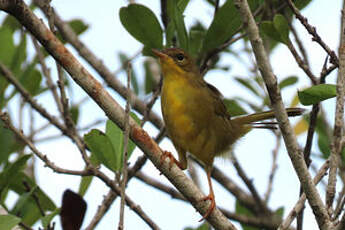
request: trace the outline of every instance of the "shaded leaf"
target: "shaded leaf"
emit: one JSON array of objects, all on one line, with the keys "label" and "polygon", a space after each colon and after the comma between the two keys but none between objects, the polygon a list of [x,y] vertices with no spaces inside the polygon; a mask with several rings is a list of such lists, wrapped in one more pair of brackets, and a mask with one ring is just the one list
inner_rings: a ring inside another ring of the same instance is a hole
[{"label": "shaded leaf", "polygon": [[10,181],[14,179],[24,168],[26,164],[26,163],[31,156],[32,155],[24,155],[19,158],[2,172],[0,175],[0,190],[1,192],[3,188],[8,185]]},{"label": "shaded leaf", "polygon": [[77,124],[79,116],[79,106],[78,106],[72,105],[74,106],[71,106],[69,110],[70,110],[71,117],[74,123]]},{"label": "shaded leaf", "polygon": [[84,135],[84,140],[91,151],[100,163],[104,164],[107,168],[113,171],[117,171],[117,166],[118,164],[115,150],[114,149],[111,141],[108,136],[99,130],[93,128],[90,132]]},{"label": "shaded leaf", "polygon": [[314,86],[298,92],[298,96],[300,101],[303,105],[310,105],[315,104],[327,99],[332,98],[336,96],[336,85],[330,84],[322,84]]},{"label": "shaded leaf", "polygon": [[[236,199],[235,211],[236,209],[236,214],[240,214],[246,216],[253,216],[253,213],[248,209],[241,204]],[[259,230],[259,228],[251,227],[247,225],[241,223],[242,229],[245,230]]]},{"label": "shaded leaf", "polygon": [[14,134],[9,129],[5,128],[2,120],[0,120],[0,147],[1,145],[0,152],[0,164],[8,160],[8,158],[10,154],[23,148],[25,146],[24,145],[21,141],[17,140]]},{"label": "shaded leaf", "polygon": [[[38,187],[36,186],[35,186],[28,192],[21,194],[21,195],[17,201],[11,213],[18,214],[22,216],[26,214],[24,206],[26,206],[28,202],[32,202],[32,197]],[[24,217],[23,219],[25,219]]]},{"label": "shaded leaf", "polygon": [[126,7],[122,7],[119,12],[120,18],[121,23],[130,34],[136,39],[142,43],[150,48],[156,48],[160,49],[163,45],[163,32],[158,20],[152,11],[148,8],[142,5],[138,4],[130,4]]},{"label": "shaded leaf", "polygon": [[[110,120],[107,120],[106,125],[106,134],[109,138],[112,144],[115,154],[117,164],[116,165],[116,170],[121,170],[123,165],[123,157],[124,145],[123,147],[124,142],[124,138],[123,131],[114,123]],[[129,159],[135,147],[135,145],[129,138],[128,144],[127,155],[128,159]],[[137,116],[133,113],[130,113],[131,117],[135,119],[138,124],[138,119],[134,118]]]},{"label": "shaded leaf", "polygon": [[242,85],[248,89],[253,93],[258,96],[260,96],[259,92],[257,90],[252,84],[250,80],[251,79],[247,79],[236,77],[235,76],[235,80]]},{"label": "shaded leaf", "polygon": [[274,15],[273,24],[275,28],[279,34],[280,35],[280,39],[283,43],[287,44],[289,41],[289,27],[288,23],[286,19],[283,15],[279,14]]},{"label": "shaded leaf", "polygon": [[280,89],[282,89],[288,86],[290,86],[294,84],[298,81],[298,78],[295,76],[292,76],[288,77],[282,80],[279,84]]},{"label": "shaded leaf", "polygon": [[230,99],[224,99],[223,101],[227,109],[227,110],[231,116],[238,116],[242,115],[247,114],[247,111],[240,106],[237,102],[236,100]]},{"label": "shaded leaf", "polygon": [[179,0],[177,4],[178,9],[183,13],[185,9],[190,1],[191,0]]},{"label": "shaded leaf", "polygon": [[26,35],[22,35],[21,38],[20,43],[17,45],[12,59],[11,68],[10,68],[16,77],[19,74],[21,65],[22,65],[27,56],[27,52],[26,48],[27,42]]},{"label": "shaded leaf", "polygon": [[273,22],[269,21],[263,21],[260,25],[260,31],[262,32],[268,37],[275,40],[276,41],[282,42],[281,39],[281,38],[278,32],[275,28],[273,24]]},{"label": "shaded leaf", "polygon": [[152,72],[151,73],[150,62],[146,60],[144,63],[145,77],[145,83],[144,81],[145,87],[145,94],[148,94],[152,92],[155,87],[155,83]]},{"label": "shaded leaf", "polygon": [[60,213],[60,209],[58,208],[56,209],[51,213],[41,218],[42,226],[45,228],[43,229],[47,229],[47,228],[50,224],[54,217]]},{"label": "shaded leaf", "polygon": [[226,41],[232,38],[232,37],[239,28],[242,22],[239,13],[234,4],[232,0],[227,0],[218,10],[208,30],[207,30],[203,44],[203,52],[207,52],[217,47],[222,44]]},{"label": "shaded leaf", "polygon": [[0,61],[5,65],[9,67],[11,66],[12,59],[14,55],[16,47],[15,48],[13,37],[13,32],[10,28],[6,27],[0,27],[0,51],[1,49],[0,56]]},{"label": "shaded leaf", "polygon": [[36,69],[33,69],[28,75],[24,75],[23,78],[20,79],[20,81],[27,91],[33,96],[37,95],[39,93],[40,85],[42,78],[41,72]]},{"label": "shaded leaf", "polygon": [[0,215],[0,229],[3,230],[12,230],[15,226],[21,222],[21,219],[16,216],[12,215]]},{"label": "shaded leaf", "polygon": [[78,193],[82,196],[84,196],[88,189],[93,179],[93,176],[83,176],[82,178],[81,176],[81,181],[79,187]]},{"label": "shaded leaf", "polygon": [[86,24],[80,19],[74,19],[70,21],[68,21],[68,23],[73,30],[77,35],[79,35],[86,31],[87,30],[89,26]]}]

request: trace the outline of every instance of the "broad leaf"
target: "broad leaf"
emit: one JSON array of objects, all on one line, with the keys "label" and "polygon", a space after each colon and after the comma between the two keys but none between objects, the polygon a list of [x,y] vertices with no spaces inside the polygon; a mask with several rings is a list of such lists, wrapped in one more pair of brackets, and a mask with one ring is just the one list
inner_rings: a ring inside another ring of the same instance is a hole
[{"label": "broad leaf", "polygon": [[94,129],[85,135],[84,134],[84,139],[87,145],[91,151],[100,163],[104,164],[107,168],[113,171],[117,171],[117,166],[118,164],[115,151],[111,142],[108,136],[99,130],[95,129]]},{"label": "broad leaf", "polygon": [[232,38],[235,33],[240,27],[242,22],[239,13],[234,4],[232,0],[227,0],[223,6],[219,8],[206,34],[203,44],[203,52],[207,52],[217,47],[222,44],[226,41]]},{"label": "broad leaf", "polygon": [[336,85],[330,84],[322,84],[314,86],[298,92],[298,96],[300,101],[303,105],[310,105],[315,104],[327,99],[332,98],[336,96]]},{"label": "broad leaf", "polygon": [[129,33],[136,39],[142,43],[150,48],[156,48],[160,49],[163,45],[163,32],[158,20],[152,11],[148,8],[142,5],[138,4],[130,4],[126,7],[122,7],[119,14],[120,16],[120,20],[122,24]]},{"label": "broad leaf", "polygon": [[21,219],[13,215],[0,215],[0,229],[3,230],[12,230],[15,226],[21,222]]}]

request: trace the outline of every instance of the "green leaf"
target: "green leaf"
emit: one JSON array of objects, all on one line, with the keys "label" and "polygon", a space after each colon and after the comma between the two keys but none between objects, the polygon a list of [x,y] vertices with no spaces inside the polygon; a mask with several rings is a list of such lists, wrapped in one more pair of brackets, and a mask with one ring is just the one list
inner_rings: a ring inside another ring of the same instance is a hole
[{"label": "green leaf", "polygon": [[19,158],[2,172],[0,175],[0,190],[1,192],[3,188],[9,184],[9,182],[19,174],[24,168],[26,164],[26,163],[31,156],[31,155],[27,154],[29,155],[24,155]]},{"label": "green leaf", "polygon": [[276,209],[274,213],[276,213],[274,214],[281,218],[283,218],[284,211],[284,207],[282,207],[278,208],[277,211]]},{"label": "green leaf", "polygon": [[31,95],[34,96],[38,94],[39,93],[40,85],[42,78],[41,72],[36,69],[30,71],[30,74],[25,76],[25,74],[20,80],[20,81],[22,84]]},{"label": "green leaf", "polygon": [[281,39],[280,35],[276,29],[275,28],[273,24],[273,22],[269,21],[263,21],[260,25],[260,30],[268,37],[275,40],[275,41],[282,42]]},{"label": "green leaf", "polygon": [[138,4],[130,4],[126,7],[122,7],[119,14],[120,16],[120,20],[122,24],[129,33],[137,40],[150,48],[156,48],[161,49],[163,46],[163,32],[158,20],[152,11],[148,8],[142,5]]},{"label": "green leaf", "polygon": [[288,23],[284,16],[278,14],[274,16],[273,22],[269,21],[265,21],[261,23],[260,28],[261,32],[262,32],[267,36],[272,39],[276,41],[281,42],[285,44],[288,44],[289,40],[289,28]]},{"label": "green leaf", "polygon": [[288,77],[282,80],[279,84],[280,89],[282,89],[288,86],[290,86],[294,84],[298,81],[298,78],[295,76],[292,76]]},{"label": "green leaf", "polygon": [[80,183],[78,193],[82,196],[84,196],[88,189],[93,179],[93,176],[83,176]]},{"label": "green leaf", "polygon": [[69,111],[71,115],[71,117],[74,123],[77,124],[79,116],[79,107],[74,105],[70,107]]},{"label": "green leaf", "polygon": [[[56,209],[56,206],[52,200],[45,194],[43,190],[39,188],[34,180],[26,175],[24,172],[19,172],[9,183],[9,188],[13,191],[20,195],[25,194],[27,191],[27,186],[26,188],[23,184],[24,181],[30,188],[38,187],[37,188],[35,192],[35,195],[38,199],[43,210],[47,211],[51,211]],[[34,208],[38,209],[36,204],[34,201]]]},{"label": "green leaf", "polygon": [[99,130],[93,128],[90,132],[84,135],[84,140],[91,151],[95,156],[99,162],[103,164],[109,169],[115,172],[117,169],[118,162],[117,161],[116,153],[110,140],[109,137]]},{"label": "green leaf", "polygon": [[42,226],[45,228],[43,229],[47,229],[48,225],[50,224],[54,217],[60,213],[60,209],[58,208],[56,209],[51,213],[41,218]]},{"label": "green leaf", "polygon": [[86,24],[80,19],[74,19],[68,22],[68,23],[74,32],[78,35],[82,34],[84,32],[88,29],[89,26]]},{"label": "green leaf", "polygon": [[2,24],[2,27],[6,27],[11,29],[13,33],[16,30],[20,29],[22,27],[21,25],[16,18],[11,15],[8,14],[5,18]]},{"label": "green leaf", "polygon": [[191,0],[179,0],[177,4],[177,6],[181,13],[182,11],[182,14],[185,10],[185,9],[190,1]]},{"label": "green leaf", "polygon": [[326,159],[329,157],[330,153],[330,141],[328,137],[328,136],[323,133],[319,133],[318,136],[318,146],[322,154],[322,156],[325,160]]},{"label": "green leaf", "polygon": [[147,94],[151,93],[155,86],[155,82],[153,76],[153,75],[150,68],[150,62],[148,61],[144,61],[145,78],[145,83],[144,81],[145,87],[145,94]]},{"label": "green leaf", "polygon": [[180,47],[185,50],[189,50],[188,36],[184,21],[183,11],[182,11],[177,7],[176,2],[177,1],[172,1],[175,3],[173,4],[174,8],[172,18],[174,22],[177,34],[178,42]]},{"label": "green leaf", "polygon": [[0,27],[0,51],[1,49],[0,56],[0,61],[5,65],[9,67],[11,66],[12,59],[14,55],[16,47],[15,48],[13,37],[13,32],[10,28],[6,27]]},{"label": "green leaf", "polygon": [[24,146],[24,144],[15,137],[15,136],[9,129],[5,128],[2,120],[0,120],[0,147],[1,145],[0,152],[0,164],[8,160],[8,158],[10,154],[23,148]]},{"label": "green leaf", "polygon": [[247,111],[242,108],[237,102],[236,100],[232,99],[224,99],[223,101],[227,109],[227,110],[231,116],[238,116],[242,115],[247,114]]},{"label": "green leaf", "polygon": [[28,203],[26,202],[30,202],[29,199],[32,198],[33,193],[36,191],[37,187],[36,185],[35,187],[30,190],[29,192],[23,193],[17,201],[17,202],[14,207],[12,211],[11,212],[16,214],[19,213],[22,215],[25,214],[22,211],[24,206]]},{"label": "green leaf", "polygon": [[167,47],[171,47],[173,45],[173,41],[175,34],[175,30],[176,30],[174,22],[169,22],[165,32],[166,41],[166,45]]},{"label": "green leaf", "polygon": [[260,96],[259,92],[257,90],[252,84],[250,79],[246,79],[238,77],[235,77],[235,80],[243,86],[250,90],[253,93],[258,96]]},{"label": "green leaf", "polygon": [[12,230],[15,226],[21,222],[21,219],[13,215],[0,215],[0,229],[3,230]]},{"label": "green leaf", "polygon": [[314,86],[313,86],[297,93],[300,101],[303,105],[310,105],[315,104],[327,99],[332,98],[336,96],[336,85],[330,84],[322,84]]},{"label": "green leaf", "polygon": [[288,23],[286,19],[283,15],[279,14],[274,15],[273,24],[278,33],[279,33],[281,41],[286,44],[289,42],[289,27]]},{"label": "green leaf", "polygon": [[190,30],[189,35],[189,54],[190,54],[195,58],[197,58],[198,57],[202,47],[203,40],[205,36],[206,32],[205,28],[199,23],[195,24]]},{"label": "green leaf", "polygon": [[238,11],[235,6],[232,0],[227,0],[225,4],[221,7],[218,10],[206,34],[203,44],[203,52],[205,53],[217,47],[233,37],[233,36],[242,24],[241,18]]},{"label": "green leaf", "polygon": [[11,69],[15,76],[19,76],[18,75],[21,69],[20,68],[22,64],[26,58],[27,54],[26,49],[27,41],[26,36],[25,34],[21,36],[21,38],[20,42],[16,47],[16,49],[13,57],[10,70]]},{"label": "green leaf", "polygon": [[311,1],[312,0],[299,0],[295,2],[295,6],[300,10],[307,6]]},{"label": "green leaf", "polygon": [[[117,165],[116,166],[116,170],[121,170],[123,165],[124,138],[123,134],[123,130],[122,130],[114,123],[110,120],[107,120],[106,125],[106,134],[110,140],[112,144],[113,148],[115,152]],[[136,145],[129,139],[128,144],[127,155],[128,159],[129,159],[134,150]],[[131,111],[130,115],[139,125],[140,121],[139,118],[133,113]]]},{"label": "green leaf", "polygon": [[37,205],[32,199],[28,199],[27,202],[26,202],[22,205],[18,214],[18,216],[22,218],[22,222],[29,226],[31,226],[39,220],[42,216],[38,208],[37,209]]},{"label": "green leaf", "polygon": [[[248,209],[241,204],[236,199],[236,207],[235,205],[236,214],[240,214],[246,216],[253,216],[253,213]],[[247,225],[243,224],[241,224],[243,230],[260,230],[259,228],[251,227]]]}]

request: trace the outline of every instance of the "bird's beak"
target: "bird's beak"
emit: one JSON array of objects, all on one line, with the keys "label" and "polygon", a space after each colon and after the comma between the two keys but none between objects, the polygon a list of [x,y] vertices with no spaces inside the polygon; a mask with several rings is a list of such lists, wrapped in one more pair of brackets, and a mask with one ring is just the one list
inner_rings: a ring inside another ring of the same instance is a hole
[{"label": "bird's beak", "polygon": [[158,58],[162,60],[163,59],[165,59],[169,57],[168,55],[156,49],[152,49],[152,51]]}]

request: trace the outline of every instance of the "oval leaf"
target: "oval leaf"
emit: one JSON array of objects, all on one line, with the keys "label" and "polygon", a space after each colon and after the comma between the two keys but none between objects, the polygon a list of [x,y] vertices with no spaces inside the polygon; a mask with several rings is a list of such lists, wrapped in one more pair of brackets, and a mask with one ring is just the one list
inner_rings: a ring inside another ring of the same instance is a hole
[{"label": "oval leaf", "polygon": [[289,41],[289,27],[288,23],[286,19],[283,15],[279,14],[276,14],[273,20],[273,24],[276,30],[279,34],[280,35],[280,39],[283,43],[287,44]]},{"label": "oval leaf", "polygon": [[289,77],[288,77],[282,80],[279,84],[280,89],[281,89],[288,86],[295,84],[298,80],[299,79],[295,76],[291,76]]},{"label": "oval leaf", "polygon": [[106,167],[115,172],[117,163],[116,155],[111,142],[107,135],[100,131],[101,130],[93,129],[88,134],[84,135],[84,139],[87,145],[98,161],[105,165]]},{"label": "oval leaf", "polygon": [[131,35],[136,39],[145,45],[151,48],[156,48],[160,49],[163,45],[163,32],[158,20],[152,11],[148,8],[142,5],[138,4],[131,4],[126,7],[122,7],[119,14],[120,16],[120,20],[122,24]]},{"label": "oval leaf", "polygon": [[303,105],[310,105],[318,103],[322,101],[336,96],[336,85],[330,84],[321,84],[319,85],[313,86],[297,93],[300,101]]},{"label": "oval leaf", "polygon": [[21,219],[13,215],[0,215],[0,229],[5,230],[10,230],[14,228],[15,226],[21,222]]},{"label": "oval leaf", "polygon": [[203,45],[203,52],[206,52],[217,47],[222,44],[233,36],[240,26],[242,22],[239,13],[234,4],[232,0],[228,0],[217,12],[206,34],[205,39]]}]

